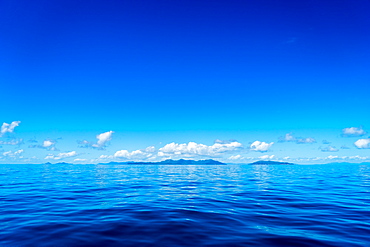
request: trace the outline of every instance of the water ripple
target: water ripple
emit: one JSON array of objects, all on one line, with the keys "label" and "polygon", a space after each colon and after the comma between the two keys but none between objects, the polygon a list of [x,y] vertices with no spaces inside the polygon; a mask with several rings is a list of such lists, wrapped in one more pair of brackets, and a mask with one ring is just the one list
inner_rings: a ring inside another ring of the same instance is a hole
[{"label": "water ripple", "polygon": [[117,165],[0,165],[1,185],[0,202],[0,246],[185,246],[370,246],[370,164],[311,165],[303,166],[248,165],[209,166]]}]

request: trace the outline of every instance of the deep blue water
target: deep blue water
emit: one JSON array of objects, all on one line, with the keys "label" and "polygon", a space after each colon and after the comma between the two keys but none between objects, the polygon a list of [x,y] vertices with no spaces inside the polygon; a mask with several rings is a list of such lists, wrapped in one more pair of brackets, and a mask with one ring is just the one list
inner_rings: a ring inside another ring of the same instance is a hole
[{"label": "deep blue water", "polygon": [[30,165],[0,165],[0,246],[347,246],[370,246],[370,164],[294,165],[227,165],[223,166],[191,165],[187,166],[173,165]]}]

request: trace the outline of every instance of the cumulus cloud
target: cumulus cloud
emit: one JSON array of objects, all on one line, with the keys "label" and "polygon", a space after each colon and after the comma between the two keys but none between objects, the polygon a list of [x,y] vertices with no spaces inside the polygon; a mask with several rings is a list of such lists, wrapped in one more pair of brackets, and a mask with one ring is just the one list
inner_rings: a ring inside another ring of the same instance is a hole
[{"label": "cumulus cloud", "polygon": [[200,144],[193,142],[185,143],[181,144],[173,143],[168,144],[163,147],[159,149],[158,156],[173,156],[190,157],[205,156],[212,157],[216,157],[224,153],[236,150],[242,148],[242,144],[238,142],[222,143],[215,143],[210,146],[204,144]]},{"label": "cumulus cloud", "polygon": [[356,137],[365,135],[367,133],[361,128],[363,127],[349,127],[351,128],[346,128],[342,129],[342,136],[345,137]]},{"label": "cumulus cloud", "polygon": [[86,159],[77,158],[73,160],[75,161],[73,162],[85,162],[89,160]]},{"label": "cumulus cloud", "polygon": [[370,148],[370,138],[366,138],[368,139],[361,139],[357,140],[354,144],[357,148],[362,149],[366,149]]},{"label": "cumulus cloud", "polygon": [[323,152],[337,152],[340,150],[338,149],[333,146],[326,146],[328,147],[323,147],[321,148],[320,146],[320,150]]},{"label": "cumulus cloud", "polygon": [[49,159],[58,160],[70,157],[73,157],[77,155],[76,151],[70,151],[72,152],[60,153],[56,155],[50,154],[49,155],[45,157],[45,159]]},{"label": "cumulus cloud", "polygon": [[143,151],[147,153],[152,153],[156,151],[156,148],[154,146],[150,146],[145,149]]},{"label": "cumulus cloud", "polygon": [[52,140],[44,140],[44,141],[42,146],[47,148],[48,147],[49,147],[55,144],[56,143]]},{"label": "cumulus cloud", "polygon": [[[290,133],[288,133],[284,135],[286,136],[280,136],[279,138],[279,142],[296,142],[297,144],[312,143],[316,143],[316,141],[315,139],[310,137],[306,138],[299,137],[295,137]],[[326,142],[324,144],[330,144],[325,141],[325,140],[322,142]]]},{"label": "cumulus cloud", "polygon": [[22,148],[21,150],[15,151],[11,151],[3,152],[2,156],[3,155],[5,157],[9,157],[14,158],[21,155],[24,151]]},{"label": "cumulus cloud", "polygon": [[209,157],[218,157],[225,153],[234,151],[242,148],[242,144],[238,142],[233,142],[231,141],[226,143],[215,143],[210,146],[193,142],[185,143],[181,144],[175,143],[169,143],[162,147],[157,150],[154,146],[147,147],[146,149],[134,150],[135,151],[121,150],[117,151],[114,155],[101,155],[98,159],[113,159],[136,160],[147,160],[151,161],[160,159],[179,158],[186,158]]},{"label": "cumulus cloud", "polygon": [[259,159],[266,160],[270,160],[276,157],[274,156],[276,155],[262,155],[264,156],[260,156]]},{"label": "cumulus cloud", "polygon": [[0,137],[4,135],[6,133],[13,133],[13,132],[15,128],[15,127],[20,126],[18,125],[22,122],[20,121],[14,121],[9,124],[4,122],[1,127],[0,133]]},{"label": "cumulus cloud", "polygon": [[59,150],[55,147],[56,141],[51,139],[47,139],[43,141],[42,144],[38,145],[30,145],[27,147],[32,148],[37,148],[46,149],[50,151],[57,151]]},{"label": "cumulus cloud", "polygon": [[258,141],[253,142],[250,146],[250,149],[254,151],[263,152],[264,152],[268,151],[270,147],[275,143],[273,142],[269,143]]},{"label": "cumulus cloud", "polygon": [[342,144],[341,149],[351,149],[345,145],[343,145]]},{"label": "cumulus cloud", "polygon": [[144,160],[152,156],[153,156],[153,154],[144,152],[141,150],[137,150],[130,152],[127,150],[119,150],[121,151],[117,151],[114,155],[114,158],[129,159],[140,160]]},{"label": "cumulus cloud", "polygon": [[98,158],[101,160],[102,159],[111,159],[118,158],[116,159],[136,160],[144,160],[153,159],[157,156],[155,154],[156,150],[154,146],[150,146],[145,149],[131,151],[131,152],[127,150],[120,150],[114,153],[116,154],[112,155],[102,155]]},{"label": "cumulus cloud", "polygon": [[95,147],[99,148],[104,147],[106,143],[112,139],[112,137],[113,131],[107,131],[109,132],[102,133],[96,136],[96,137],[98,140],[96,144],[93,144],[93,147]]},{"label": "cumulus cloud", "polygon": [[251,162],[256,160],[259,158],[253,157],[246,157],[239,154],[235,154],[237,155],[232,155],[226,159],[232,161],[236,161]]},{"label": "cumulus cloud", "polygon": [[299,144],[314,143],[316,143],[316,140],[313,138],[309,137],[307,138],[303,138],[297,139],[296,143]]},{"label": "cumulus cloud", "polygon": [[239,154],[237,155],[233,155],[228,158],[230,160],[241,160],[245,158],[243,157]]},{"label": "cumulus cloud", "polygon": [[338,156],[336,156],[330,155],[325,158],[326,159],[330,159],[328,160],[337,159],[340,157]]},{"label": "cumulus cloud", "polygon": [[79,141],[77,142],[81,145],[79,147],[87,148],[90,147],[99,149],[103,149],[107,146],[106,145],[112,138],[113,131],[109,131],[97,135],[96,138],[97,138],[97,142],[95,143],[87,141],[87,140]]},{"label": "cumulus cloud", "polygon": [[281,136],[277,139],[279,139],[279,142],[295,142],[296,140],[296,138],[291,134],[293,133],[289,133],[285,134],[285,136]]}]

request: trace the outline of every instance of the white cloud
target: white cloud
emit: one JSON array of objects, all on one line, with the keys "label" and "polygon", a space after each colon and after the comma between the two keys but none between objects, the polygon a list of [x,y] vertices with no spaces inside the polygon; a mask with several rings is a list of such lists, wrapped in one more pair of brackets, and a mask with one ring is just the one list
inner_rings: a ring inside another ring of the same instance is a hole
[{"label": "white cloud", "polygon": [[326,157],[299,157],[295,158],[289,157],[285,157],[281,160],[285,160],[290,162],[305,163],[315,163],[317,164],[321,162],[325,163],[336,162],[347,162],[362,161],[362,162],[366,161],[370,161],[370,157],[366,156],[358,156],[360,155],[352,156],[342,156],[334,155],[330,155]]},{"label": "white cloud", "polygon": [[323,152],[337,152],[340,150],[338,149],[333,146],[326,146],[328,147],[321,148],[319,149]]},{"label": "white cloud", "polygon": [[4,122],[1,127],[0,133],[0,137],[4,135],[6,133],[12,133],[14,131],[15,127],[20,126],[18,125],[22,122],[20,121],[14,121],[9,124]]},{"label": "white cloud", "polygon": [[284,134],[286,135],[284,136],[279,137],[279,142],[295,142],[296,140],[296,138],[290,133],[286,133],[288,134]]},{"label": "white cloud", "polygon": [[193,142],[186,143],[180,144],[172,142],[168,144],[157,150],[153,145],[144,149],[131,151],[125,150],[120,150],[113,154],[115,155],[101,155],[98,159],[115,159],[138,160],[147,160],[151,161],[172,158],[185,158],[208,157],[217,157],[225,153],[234,151],[240,149],[242,146],[242,144],[237,142],[221,143],[216,143],[210,146]]},{"label": "white cloud", "polygon": [[44,140],[43,145],[42,146],[46,148],[51,146],[55,144],[56,143],[52,140]]},{"label": "white cloud", "polygon": [[73,162],[86,162],[87,160],[88,159],[83,159],[77,158],[73,160],[75,161]]},{"label": "white cloud", "polygon": [[259,159],[266,160],[270,160],[274,158],[276,156],[274,155],[262,155],[264,156],[260,156]]},{"label": "white cloud", "polygon": [[250,149],[254,151],[263,152],[269,151],[267,150],[275,143],[273,142],[269,143],[257,141],[253,142],[250,146]]},{"label": "white cloud", "polygon": [[[284,135],[286,136],[280,136],[279,138],[279,142],[296,142],[297,144],[312,143],[316,143],[316,141],[315,139],[310,137],[306,138],[298,137],[297,138],[292,135],[291,133],[288,133]],[[327,141],[324,140],[325,143],[328,144]]]},{"label": "white cloud", "polygon": [[337,159],[340,157],[338,156],[336,156],[330,155],[325,158],[326,159],[330,159],[328,160]]},{"label": "white cloud", "polygon": [[51,139],[47,139],[43,141],[41,145],[30,145],[27,147],[32,148],[37,148],[46,149],[50,151],[57,151],[59,150],[55,147],[56,141]]},{"label": "white cloud", "polygon": [[369,159],[369,157],[365,157],[357,155],[356,156],[342,157],[345,158],[352,160],[364,160]]},{"label": "white cloud", "polygon": [[117,151],[114,155],[102,155],[98,158],[101,159],[112,159],[116,158],[120,159],[137,160],[146,160],[150,159],[155,158],[155,154],[154,154],[156,150],[154,146],[150,146],[146,148],[146,149],[130,151],[126,150],[121,150]]},{"label": "white cloud", "polygon": [[357,140],[354,144],[357,148],[362,149],[366,149],[370,148],[370,138],[366,138],[368,139],[361,139]]},{"label": "white cloud", "polygon": [[152,153],[156,151],[156,148],[154,146],[151,146],[147,147],[144,151],[148,153]]},{"label": "white cloud", "polygon": [[121,158],[129,158],[135,156],[140,156],[145,153],[141,152],[143,151],[137,150],[130,152],[127,150],[119,150],[121,151],[117,151],[114,155],[114,157]]},{"label": "white cloud", "polygon": [[2,141],[0,141],[0,145],[18,145],[23,144],[23,139],[20,139],[18,140]]},{"label": "white cloud", "polygon": [[351,127],[349,128],[344,128],[342,131],[342,136],[347,137],[353,137],[362,136],[366,134],[366,132],[361,128],[363,127],[356,128],[358,127]]},{"label": "white cloud", "polygon": [[50,154],[49,155],[45,157],[45,159],[49,159],[58,160],[70,157],[73,157],[77,155],[76,151],[70,151],[72,152],[60,153],[56,155]]},{"label": "white cloud", "polygon": [[138,159],[144,159],[148,158],[153,155],[144,152],[140,150],[137,150],[130,152],[127,150],[119,150],[121,151],[117,151],[114,155],[115,158],[133,159],[137,160]]},{"label": "white cloud", "polygon": [[80,141],[77,142],[80,144],[82,145],[80,147],[86,148],[90,147],[100,149],[105,149],[103,148],[107,146],[106,145],[112,138],[113,131],[109,131],[97,135],[96,138],[98,139],[96,143],[93,143],[86,140]]},{"label": "white cloud", "polygon": [[239,154],[237,155],[233,155],[228,158],[230,160],[240,160],[245,159]]},{"label": "white cloud", "polygon": [[158,156],[179,156],[188,157],[205,156],[214,157],[226,152],[234,151],[242,147],[242,144],[238,142],[222,143],[216,143],[210,146],[193,142],[185,143],[181,144],[173,143],[168,144],[163,147],[159,149]]},{"label": "white cloud", "polygon": [[14,157],[18,156],[24,152],[24,150],[22,149],[14,152],[12,151],[3,152],[3,153],[2,155],[6,157]]},{"label": "white cloud", "polygon": [[107,131],[109,132],[102,133],[96,136],[97,140],[98,139],[97,143],[92,145],[93,147],[97,147],[99,148],[104,147],[106,143],[112,139],[112,134],[115,132],[111,131]]},{"label": "white cloud", "polygon": [[111,159],[114,157],[111,155],[100,155],[99,159]]},{"label": "white cloud", "polygon": [[297,140],[297,144],[313,143],[316,143],[316,140],[313,138],[310,137],[306,138],[301,138]]},{"label": "white cloud", "polygon": [[352,156],[341,156],[343,157],[329,155],[328,157],[320,158],[319,157],[316,159],[327,160],[331,160],[348,161],[361,161],[368,160],[370,157],[366,156],[358,156],[360,155]]}]

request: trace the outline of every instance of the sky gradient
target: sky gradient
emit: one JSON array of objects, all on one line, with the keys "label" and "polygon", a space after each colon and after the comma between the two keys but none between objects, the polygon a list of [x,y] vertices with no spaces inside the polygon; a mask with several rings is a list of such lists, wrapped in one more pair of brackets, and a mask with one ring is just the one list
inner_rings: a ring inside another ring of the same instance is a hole
[{"label": "sky gradient", "polygon": [[369,161],[370,101],[370,46],[370,0],[328,2],[318,1],[275,1],[271,0],[251,1],[88,1],[7,1],[0,1],[0,85],[1,98],[0,124],[4,123],[0,138],[0,163],[76,162],[93,163],[115,160],[159,160],[167,158],[214,158],[222,161],[243,162],[263,158],[301,162],[352,161]]}]

